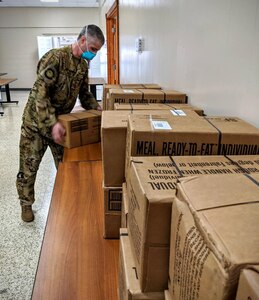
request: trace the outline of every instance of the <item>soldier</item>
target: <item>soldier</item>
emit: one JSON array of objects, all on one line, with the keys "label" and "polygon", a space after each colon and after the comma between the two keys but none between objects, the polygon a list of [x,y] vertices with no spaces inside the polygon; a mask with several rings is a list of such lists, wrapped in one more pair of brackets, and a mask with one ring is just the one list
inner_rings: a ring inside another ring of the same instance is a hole
[{"label": "soldier", "polygon": [[65,129],[57,119],[58,115],[70,113],[75,104],[77,97],[79,97],[81,104],[84,109],[101,109],[96,100],[88,89],[88,62],[93,59],[104,43],[104,37],[100,27],[93,25],[88,25],[83,28],[74,44],[60,49],[53,49],[48,52],[42,57],[37,66],[37,77],[31,91],[23,114],[22,121],[20,143],[20,164],[16,182],[22,212],[21,214],[22,220],[26,222],[30,222],[34,220],[34,215],[32,209],[32,205],[35,201],[34,194],[34,186],[37,172],[43,156],[48,146],[50,147],[55,162],[56,168],[62,159],[63,153],[63,146],[56,144],[63,140],[65,133]]}]

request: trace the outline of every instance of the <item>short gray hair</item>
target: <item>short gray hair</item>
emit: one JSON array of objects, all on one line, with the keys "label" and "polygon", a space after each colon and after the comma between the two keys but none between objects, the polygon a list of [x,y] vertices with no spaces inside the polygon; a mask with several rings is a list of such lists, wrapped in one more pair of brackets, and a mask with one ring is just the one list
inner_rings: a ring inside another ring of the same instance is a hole
[{"label": "short gray hair", "polygon": [[105,39],[102,31],[99,27],[93,24],[91,24],[87,26],[84,26],[78,36],[77,40],[79,40],[82,36],[91,37],[95,39],[98,39],[102,45],[105,43]]}]

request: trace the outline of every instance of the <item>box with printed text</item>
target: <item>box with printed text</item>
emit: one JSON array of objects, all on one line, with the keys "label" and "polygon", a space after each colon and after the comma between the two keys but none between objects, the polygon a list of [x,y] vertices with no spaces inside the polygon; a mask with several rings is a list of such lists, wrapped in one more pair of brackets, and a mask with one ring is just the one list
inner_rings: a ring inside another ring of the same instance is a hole
[{"label": "box with printed text", "polygon": [[102,112],[95,110],[86,110],[82,111],[58,116],[58,120],[64,127],[66,132],[64,140],[61,144],[65,147],[70,148],[77,147],[88,144],[94,143],[100,141],[100,136],[101,118]]},{"label": "box with printed text", "polygon": [[209,176],[201,176],[182,178],[177,185],[177,192],[172,207],[171,240],[169,278],[169,290],[172,298],[176,300],[181,299],[207,299],[214,300],[235,299],[241,270],[253,264],[259,264],[259,235],[257,234],[259,225],[259,174],[237,174],[235,175],[214,175],[213,179]]},{"label": "box with printed text", "polygon": [[167,288],[168,280],[171,216],[172,204],[175,198],[176,186],[177,182],[180,178],[188,176],[221,175],[259,174],[259,155],[254,156],[197,156],[153,157],[132,157],[128,174],[126,179],[128,200],[129,204],[128,221],[128,228],[129,234],[137,269],[139,275],[141,288],[144,291],[162,291]]}]

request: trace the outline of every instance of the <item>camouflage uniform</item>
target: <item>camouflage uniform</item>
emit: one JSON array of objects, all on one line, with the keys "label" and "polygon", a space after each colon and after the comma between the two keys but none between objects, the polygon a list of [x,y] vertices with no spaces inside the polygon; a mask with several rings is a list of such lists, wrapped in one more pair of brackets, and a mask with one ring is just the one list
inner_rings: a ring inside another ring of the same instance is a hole
[{"label": "camouflage uniform", "polygon": [[34,201],[34,185],[38,168],[42,158],[49,145],[57,167],[63,156],[63,146],[56,144],[53,140],[51,134],[51,128],[57,121],[57,116],[71,112],[78,96],[80,100],[82,107],[86,109],[96,109],[98,105],[97,101],[88,90],[88,64],[83,58],[77,58],[72,55],[72,48],[69,46],[61,49],[54,49],[45,54],[39,62],[37,69],[37,78],[31,91],[23,114],[21,130],[20,147],[20,165],[16,183],[18,193],[21,205],[31,205]]}]

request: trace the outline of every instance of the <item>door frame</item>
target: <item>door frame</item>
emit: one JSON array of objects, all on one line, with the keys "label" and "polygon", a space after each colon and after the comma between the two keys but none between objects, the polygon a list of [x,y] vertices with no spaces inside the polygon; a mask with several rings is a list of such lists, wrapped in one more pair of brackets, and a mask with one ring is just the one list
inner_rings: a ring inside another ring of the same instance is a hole
[{"label": "door frame", "polygon": [[[107,46],[107,75],[108,83],[111,84],[119,84],[120,82],[119,65],[119,0],[115,0],[115,1],[109,10],[106,14],[106,24]],[[114,41],[112,29],[113,27],[114,19],[116,23],[115,40],[116,45],[114,45]],[[115,65],[116,67],[115,73],[113,69]],[[115,56],[114,54],[114,50],[117,49]]]}]

